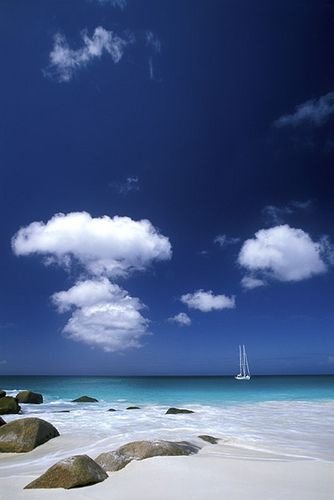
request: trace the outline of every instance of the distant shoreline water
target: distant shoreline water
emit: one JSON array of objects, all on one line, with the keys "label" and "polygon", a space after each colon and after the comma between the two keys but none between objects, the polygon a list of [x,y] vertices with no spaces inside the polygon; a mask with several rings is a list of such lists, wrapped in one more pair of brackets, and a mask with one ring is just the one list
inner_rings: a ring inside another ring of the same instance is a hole
[{"label": "distant shoreline water", "polygon": [[209,404],[219,405],[232,403],[292,400],[334,400],[334,376],[255,376],[249,381],[237,381],[232,377],[226,377],[174,376],[170,377],[160,376],[145,377],[65,376],[0,376],[0,388],[10,391],[29,389],[43,394],[46,402],[61,400],[70,401],[76,397],[86,394],[99,400],[111,403],[119,399],[145,404],[174,404],[178,403]]},{"label": "distant shoreline water", "polygon": [[[6,421],[32,416],[43,418],[52,423],[70,444],[62,451],[63,455],[84,451],[93,455],[108,448],[112,449],[131,440],[148,439],[192,440],[201,434],[209,434],[219,437],[230,446],[264,451],[292,457],[334,460],[334,380],[334,376],[268,376],[254,377],[249,381],[237,381],[232,377],[139,377],[23,376],[0,376],[0,388],[14,396],[20,390],[29,389],[43,394],[44,403],[39,405],[22,405],[22,415],[4,415]],[[172,406],[191,409],[195,413],[188,415],[166,415],[167,408]],[[72,400],[85,394],[98,399],[97,403],[73,403]],[[131,405],[139,406],[140,410],[126,410]],[[51,464],[54,457],[47,457]],[[110,407],[117,411],[109,412]]]}]

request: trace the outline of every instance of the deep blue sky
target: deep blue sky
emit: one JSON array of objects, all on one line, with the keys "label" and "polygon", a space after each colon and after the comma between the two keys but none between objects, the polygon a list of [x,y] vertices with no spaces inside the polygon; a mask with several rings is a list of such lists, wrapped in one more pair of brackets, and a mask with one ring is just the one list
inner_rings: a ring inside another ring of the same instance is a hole
[{"label": "deep blue sky", "polygon": [[[253,373],[334,373],[333,249],[334,231],[333,161],[334,155],[334,32],[334,2],[326,0],[301,1],[191,0],[129,0],[122,8],[96,0],[0,0],[0,46],[1,56],[0,129],[1,203],[0,374],[233,374],[238,368],[238,343],[246,343]],[[93,217],[124,215],[136,221],[147,219],[171,242],[173,258],[152,263],[143,271],[132,272],[125,278],[111,279],[147,306],[141,313],[151,321],[148,330],[153,334],[141,338],[142,347],[111,352],[66,338],[62,331],[72,313],[59,314],[49,298],[56,292],[71,288],[80,279],[92,279],[78,264],[66,270],[58,265],[45,266],[40,255],[16,256],[10,242],[19,229],[36,221],[46,222],[56,214],[86,211]],[[267,230],[282,224],[304,231],[319,251],[326,270],[298,280],[278,279],[272,269],[250,274],[267,285],[247,290],[239,284],[247,272],[237,261],[243,243],[261,229]],[[127,41],[119,63],[106,50],[82,64],[84,42],[81,32],[86,29],[90,41],[97,26]],[[204,312],[190,308],[179,300],[182,295],[202,289],[235,298],[235,308]],[[78,63],[67,79],[50,60],[57,34],[62,34]],[[191,318],[191,325],[182,327],[168,319],[183,311]],[[305,105],[310,111],[308,118],[295,116],[296,107]],[[224,246],[214,242],[217,235],[227,235]],[[290,122],[280,126],[276,120],[288,114]]]}]

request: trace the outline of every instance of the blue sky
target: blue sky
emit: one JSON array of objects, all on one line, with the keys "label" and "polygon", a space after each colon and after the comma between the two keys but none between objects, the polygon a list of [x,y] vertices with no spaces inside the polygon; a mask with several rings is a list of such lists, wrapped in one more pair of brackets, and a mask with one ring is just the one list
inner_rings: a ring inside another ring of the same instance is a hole
[{"label": "blue sky", "polygon": [[145,374],[232,374],[238,370],[238,343],[246,343],[252,373],[334,373],[333,301],[334,277],[334,233],[333,224],[334,88],[333,41],[334,2],[200,1],[106,0],[38,1],[1,1],[0,29],[2,66],[0,143],[1,205],[0,374]]}]

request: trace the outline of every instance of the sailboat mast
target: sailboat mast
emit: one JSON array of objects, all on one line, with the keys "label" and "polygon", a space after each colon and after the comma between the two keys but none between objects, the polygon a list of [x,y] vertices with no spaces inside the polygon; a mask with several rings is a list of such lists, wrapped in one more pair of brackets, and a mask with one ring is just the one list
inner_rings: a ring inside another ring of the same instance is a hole
[{"label": "sailboat mast", "polygon": [[249,368],[248,361],[246,353],[245,346],[243,346],[244,348],[244,369],[245,375],[246,375],[250,376],[250,372]]},{"label": "sailboat mast", "polygon": [[246,376],[246,357],[245,346],[243,343],[242,355],[243,359],[242,366],[242,372],[243,376]]},{"label": "sailboat mast", "polygon": [[241,345],[239,345],[239,358],[240,368],[239,373],[242,374],[242,354]]}]

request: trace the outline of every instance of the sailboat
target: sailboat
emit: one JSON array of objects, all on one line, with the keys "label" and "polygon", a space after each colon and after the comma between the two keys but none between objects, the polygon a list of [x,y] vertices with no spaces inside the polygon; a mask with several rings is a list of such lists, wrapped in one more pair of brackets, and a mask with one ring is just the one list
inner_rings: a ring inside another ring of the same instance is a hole
[{"label": "sailboat", "polygon": [[245,346],[243,343],[242,347],[240,344],[239,347],[240,367],[240,369],[239,374],[234,378],[237,380],[250,380],[251,377],[248,362]]}]

